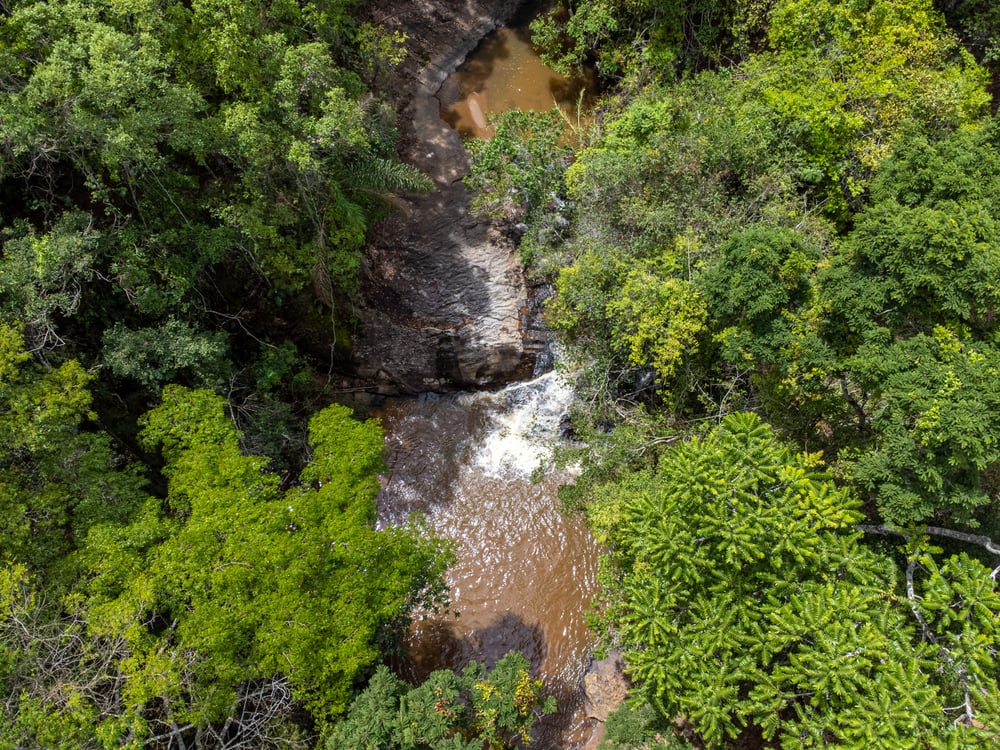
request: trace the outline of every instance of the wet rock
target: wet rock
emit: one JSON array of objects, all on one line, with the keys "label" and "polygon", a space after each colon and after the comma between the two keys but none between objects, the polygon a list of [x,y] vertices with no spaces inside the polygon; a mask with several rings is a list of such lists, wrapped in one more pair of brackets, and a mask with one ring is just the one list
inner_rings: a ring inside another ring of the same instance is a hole
[{"label": "wet rock", "polygon": [[370,20],[391,30],[407,33],[407,58],[401,67],[401,77],[416,81],[420,87],[434,92],[489,32],[514,17],[525,0],[410,0],[404,3],[397,0],[370,0],[365,10]]},{"label": "wet rock", "polygon": [[624,673],[624,662],[620,653],[615,652],[603,660],[593,662],[583,678],[587,716],[604,722],[608,716],[625,698],[628,692],[629,683]]},{"label": "wet rock", "polygon": [[436,188],[429,196],[400,196],[394,214],[376,229],[365,258],[365,277],[358,314],[361,323],[352,336],[350,367],[354,376],[383,394],[492,387],[532,374],[537,333],[525,329],[523,311],[528,306],[528,290],[512,241],[470,213],[470,196],[461,180],[469,168],[468,154],[458,134],[441,119],[436,92],[448,74],[454,71],[487,33],[513,16],[521,3],[516,0],[410,0],[373,0],[366,10],[369,20],[407,34],[407,58],[390,83],[400,112],[401,156],[433,178]]}]

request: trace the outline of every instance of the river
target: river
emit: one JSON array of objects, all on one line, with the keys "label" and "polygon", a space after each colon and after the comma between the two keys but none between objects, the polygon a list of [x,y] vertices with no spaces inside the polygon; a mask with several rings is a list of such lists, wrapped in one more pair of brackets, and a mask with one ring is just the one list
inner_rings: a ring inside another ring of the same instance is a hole
[{"label": "river", "polygon": [[586,748],[597,727],[584,716],[581,683],[595,641],[585,622],[585,610],[597,590],[598,546],[582,520],[561,514],[555,491],[568,477],[552,471],[532,482],[532,473],[547,456],[558,435],[560,422],[573,393],[559,375],[551,372],[531,381],[513,384],[498,392],[390,400],[372,415],[381,417],[387,436],[389,475],[379,499],[380,523],[399,524],[414,512],[424,515],[431,532],[457,542],[457,562],[448,572],[452,608],[459,614],[429,615],[414,624],[407,645],[410,658],[399,668],[411,681],[423,680],[434,668],[460,669],[472,659],[491,664],[512,648],[522,651],[557,700],[559,712],[540,723],[533,748]]},{"label": "river", "polygon": [[[462,669],[472,659],[491,665],[510,649],[520,650],[557,700],[558,712],[538,722],[532,746],[538,750],[581,750],[594,747],[600,731],[596,721],[587,718],[581,684],[596,641],[586,623],[586,611],[597,590],[598,546],[582,519],[564,516],[559,510],[557,487],[572,477],[551,471],[531,480],[538,466],[548,457],[573,396],[571,387],[556,373],[548,371],[529,381],[513,383],[498,391],[389,399],[368,413],[381,419],[386,434],[389,472],[379,499],[379,522],[384,525],[404,523],[414,512],[423,516],[431,532],[455,542],[457,559],[447,575],[453,614],[428,615],[414,623],[406,644],[407,658],[395,666],[402,675],[416,683],[438,668]],[[576,106],[579,89],[541,64],[523,29],[501,28],[487,38],[437,92],[442,118],[465,136],[489,136],[488,115],[511,108],[548,110],[557,102],[568,109]]]}]

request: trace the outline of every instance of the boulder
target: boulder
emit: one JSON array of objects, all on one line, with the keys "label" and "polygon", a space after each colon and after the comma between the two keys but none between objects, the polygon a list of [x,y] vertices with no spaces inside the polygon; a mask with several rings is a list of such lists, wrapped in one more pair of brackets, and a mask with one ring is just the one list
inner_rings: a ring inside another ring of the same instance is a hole
[{"label": "boulder", "polygon": [[619,706],[628,694],[629,683],[624,671],[624,662],[620,653],[614,652],[606,658],[592,663],[583,678],[587,717],[604,722],[612,711]]}]

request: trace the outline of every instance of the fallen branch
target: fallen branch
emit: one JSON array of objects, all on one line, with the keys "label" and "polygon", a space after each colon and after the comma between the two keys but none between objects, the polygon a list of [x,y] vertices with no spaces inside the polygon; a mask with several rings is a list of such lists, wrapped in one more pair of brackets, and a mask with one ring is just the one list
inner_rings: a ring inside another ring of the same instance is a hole
[{"label": "fallen branch", "polygon": [[[989,537],[954,530],[942,527],[927,526],[920,528],[921,532],[931,536],[948,538],[982,547],[993,554],[1000,556],[1000,546]],[[854,529],[870,534],[893,535],[909,540],[909,534],[887,524],[875,525],[858,524],[853,526]]]},{"label": "fallen branch", "polygon": [[[906,593],[911,611],[921,628],[923,637],[926,641],[937,645],[940,654],[953,670],[963,691],[963,703],[964,713],[955,720],[956,724],[963,721],[968,725],[975,723],[975,716],[970,688],[968,671],[965,665],[956,661],[949,649],[940,643],[919,608],[919,597],[916,592],[914,572],[918,564],[916,557],[911,557],[906,568]],[[993,554],[1000,555],[1000,547],[989,537],[961,532],[941,527],[923,527],[922,532],[929,535],[953,539],[983,547]],[[854,529],[867,533],[899,536],[910,542],[911,535],[883,523],[882,525],[855,525]],[[990,576],[994,580],[1000,569],[1000,564],[993,571]]]}]

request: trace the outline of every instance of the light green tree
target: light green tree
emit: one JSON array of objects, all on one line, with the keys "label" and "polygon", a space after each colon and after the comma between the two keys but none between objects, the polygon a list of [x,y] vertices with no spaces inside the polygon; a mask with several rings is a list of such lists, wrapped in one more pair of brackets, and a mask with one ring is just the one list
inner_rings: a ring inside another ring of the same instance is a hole
[{"label": "light green tree", "polygon": [[824,474],[817,456],[792,453],[755,415],[733,414],[711,432],[665,451],[655,472],[643,472],[599,492],[590,517],[612,551],[606,617],[625,652],[627,665],[640,693],[667,721],[680,714],[690,722],[709,747],[725,747],[739,738],[760,737],[783,748],[838,747],[916,748],[990,746],[992,732],[976,728],[995,723],[999,600],[988,568],[962,555],[939,563],[920,539],[910,540],[905,586],[893,562],[865,547],[852,527],[860,518],[857,501]]},{"label": "light green tree", "polygon": [[415,528],[374,529],[374,499],[382,457],[382,434],[375,422],[357,422],[344,407],[332,406],[313,417],[309,434],[314,455],[294,488],[284,492],[262,458],[240,454],[238,432],[224,413],[224,401],[208,392],[167,387],[163,403],[146,416],[143,436],[149,446],[161,448],[168,487],[165,501],[151,500],[130,524],[105,524],[92,530],[80,557],[91,574],[88,603],[91,633],[98,638],[124,633],[131,656],[124,663],[123,701],[130,715],[144,717],[150,735],[184,737],[187,732],[237,721],[244,687],[286,680],[292,697],[320,720],[336,716],[348,706],[354,681],[380,656],[379,639],[418,603],[439,596],[446,557],[440,544]]},{"label": "light green tree", "polygon": [[21,328],[0,324],[0,552],[3,563],[25,564],[55,591],[72,583],[78,573],[71,555],[84,540],[94,524],[126,520],[145,497],[144,480],[135,466],[125,465],[113,449],[109,436],[94,423],[89,386],[94,376],[73,359],[53,368],[40,365],[26,349]]}]

